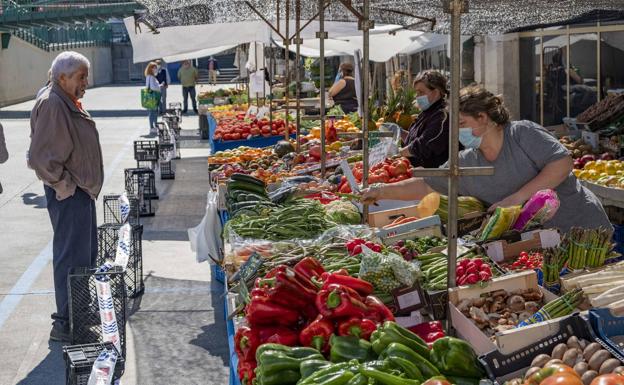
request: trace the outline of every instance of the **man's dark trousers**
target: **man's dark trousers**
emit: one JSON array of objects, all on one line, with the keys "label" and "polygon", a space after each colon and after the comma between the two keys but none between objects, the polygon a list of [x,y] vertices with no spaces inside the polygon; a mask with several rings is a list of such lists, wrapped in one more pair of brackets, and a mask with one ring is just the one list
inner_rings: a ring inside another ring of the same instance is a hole
[{"label": "man's dark trousers", "polygon": [[182,87],[183,93],[183,111],[185,114],[188,110],[188,101],[187,101],[189,94],[191,99],[191,100],[194,112],[195,111],[197,111],[196,100],[196,91],[195,86],[191,86],[187,87]]},{"label": "man's dark trousers", "polygon": [[74,195],[61,201],[57,200],[55,191],[48,186],[44,186],[47,203],[47,207],[54,233],[53,240],[53,266],[55,293],[57,312],[51,317],[61,322],[68,322],[69,318],[68,297],[68,274],[72,268],[83,267],[95,267],[97,252],[97,228],[95,202],[86,192],[77,187]]}]

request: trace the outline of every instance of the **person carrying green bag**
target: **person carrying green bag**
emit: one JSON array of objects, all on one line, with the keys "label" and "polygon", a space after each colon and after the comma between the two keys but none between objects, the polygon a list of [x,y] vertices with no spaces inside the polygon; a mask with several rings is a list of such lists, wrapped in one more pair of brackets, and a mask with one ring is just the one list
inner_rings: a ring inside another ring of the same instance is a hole
[{"label": "person carrying green bag", "polygon": [[145,69],[146,87],[141,90],[141,100],[142,106],[148,110],[148,114],[150,130],[149,135],[154,137],[157,133],[157,125],[156,127],[158,113],[158,109],[160,102],[161,95],[160,88],[161,86],[156,78],[157,70],[157,64],[154,62],[150,62]]}]

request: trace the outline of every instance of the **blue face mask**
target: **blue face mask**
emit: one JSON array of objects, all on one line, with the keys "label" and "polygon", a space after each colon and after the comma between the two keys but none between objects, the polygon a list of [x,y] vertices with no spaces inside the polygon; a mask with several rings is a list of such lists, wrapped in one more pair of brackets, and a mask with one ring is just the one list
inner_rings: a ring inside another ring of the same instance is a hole
[{"label": "blue face mask", "polygon": [[472,128],[459,128],[459,140],[462,145],[467,148],[479,148],[480,144],[481,144],[482,138],[472,134]]},{"label": "blue face mask", "polygon": [[431,104],[427,96],[425,95],[424,95],[416,98],[416,101],[421,111],[424,111],[429,108]]}]

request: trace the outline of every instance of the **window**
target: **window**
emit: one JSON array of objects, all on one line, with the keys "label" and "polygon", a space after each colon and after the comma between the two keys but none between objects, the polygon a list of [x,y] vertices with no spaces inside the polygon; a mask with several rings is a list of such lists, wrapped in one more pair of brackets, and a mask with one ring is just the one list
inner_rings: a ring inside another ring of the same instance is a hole
[{"label": "window", "polygon": [[597,33],[592,33],[588,34],[570,34],[570,62],[568,74],[570,87],[569,92],[569,117],[575,117],[597,102],[598,71],[597,44]]},{"label": "window", "polygon": [[601,33],[601,51],[600,55],[601,65],[600,81],[601,89],[601,98],[606,97],[609,93],[619,89],[624,89],[624,69],[621,64],[624,63],[624,30],[617,32],[605,32]]},{"label": "window", "polygon": [[523,63],[520,67],[520,79],[523,79],[520,83],[520,115],[521,119],[532,120],[530,121],[541,122],[541,104],[540,95],[541,91],[540,66],[540,37],[528,37],[520,39],[520,55]]},{"label": "window", "polygon": [[543,47],[538,46],[537,52],[542,51],[542,62],[544,78],[543,82],[544,114],[543,126],[547,126],[561,124],[563,118],[567,116],[566,75],[567,39],[567,35],[543,36]]}]

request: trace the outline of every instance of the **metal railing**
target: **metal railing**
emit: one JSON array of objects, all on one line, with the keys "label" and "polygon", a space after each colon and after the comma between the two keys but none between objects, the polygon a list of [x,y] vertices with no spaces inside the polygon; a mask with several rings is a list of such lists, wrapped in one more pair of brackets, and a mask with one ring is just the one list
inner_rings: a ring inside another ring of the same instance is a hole
[{"label": "metal railing", "polygon": [[100,25],[102,26],[80,27],[54,28],[36,27],[28,29],[17,29],[12,31],[12,34],[19,38],[44,50],[49,51],[61,50],[94,46],[109,46],[112,42],[112,31],[109,25]]},{"label": "metal railing", "polygon": [[134,1],[122,0],[92,0],[70,1],[51,0],[39,1],[0,0],[0,24],[9,23],[44,21],[52,19],[95,16],[113,16],[123,14],[128,14],[140,6]]}]

